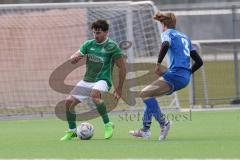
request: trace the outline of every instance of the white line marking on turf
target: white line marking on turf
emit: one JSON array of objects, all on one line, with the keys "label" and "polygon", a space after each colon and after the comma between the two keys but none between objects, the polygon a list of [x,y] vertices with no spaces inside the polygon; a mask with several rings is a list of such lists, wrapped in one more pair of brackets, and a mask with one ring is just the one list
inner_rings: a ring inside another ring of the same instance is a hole
[{"label": "white line marking on turf", "polygon": [[[193,158],[148,158],[150,159],[146,158],[142,159],[141,157],[141,160],[171,160],[169,159],[174,160],[240,160],[240,159],[236,158],[195,158],[197,159]],[[74,158],[71,158],[73,159],[69,158],[72,160],[103,160],[107,159],[116,160],[139,160],[139,158],[124,158],[126,159],[122,158],[102,158],[98,159],[90,158],[79,158],[81,159],[77,158],[78,159]],[[69,160],[70,159],[65,159],[49,158],[50,159],[46,158],[42,158],[44,159],[38,158],[32,158],[34,159],[28,158],[30,159],[26,158],[18,158],[10,159],[8,157],[7,160]],[[0,159],[1,160],[6,160],[6,159]]]}]

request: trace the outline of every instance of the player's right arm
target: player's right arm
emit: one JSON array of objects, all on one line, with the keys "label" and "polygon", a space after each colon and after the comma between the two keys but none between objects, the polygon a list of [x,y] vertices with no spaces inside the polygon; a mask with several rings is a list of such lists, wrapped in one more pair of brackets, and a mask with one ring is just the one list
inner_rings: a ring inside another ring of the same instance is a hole
[{"label": "player's right arm", "polygon": [[73,54],[70,58],[72,64],[75,64],[84,57],[87,53],[87,51],[89,47],[90,41],[88,40],[89,41],[85,41],[81,46],[79,50]]},{"label": "player's right arm", "polygon": [[72,64],[75,64],[84,57],[83,53],[82,55],[80,51],[78,51],[74,53],[70,58]]},{"label": "player's right arm", "polygon": [[167,53],[169,48],[170,48],[171,41],[170,37],[167,32],[163,32],[161,35],[162,44],[161,47],[158,57],[158,59],[157,64],[155,68],[155,72],[157,75],[162,76],[162,74],[168,69],[163,65],[161,64],[164,58]]}]

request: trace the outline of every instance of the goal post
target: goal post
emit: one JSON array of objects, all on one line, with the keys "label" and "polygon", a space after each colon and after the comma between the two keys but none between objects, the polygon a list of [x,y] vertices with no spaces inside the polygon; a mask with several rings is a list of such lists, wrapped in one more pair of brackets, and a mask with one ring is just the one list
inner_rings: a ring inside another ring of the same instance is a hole
[{"label": "goal post", "polygon": [[[136,2],[124,1],[116,2],[100,2],[78,3],[62,3],[28,4],[0,5],[0,41],[1,45],[0,52],[0,57],[1,61],[0,66],[1,73],[0,86],[1,90],[0,95],[0,116],[17,116],[53,114],[57,103],[65,99],[69,88],[63,88],[64,92],[57,92],[49,86],[49,78],[53,72],[61,66],[79,47],[85,40],[92,38],[92,34],[90,28],[90,24],[97,19],[106,19],[110,22],[109,36],[118,43],[125,40],[131,40],[133,45],[131,49],[127,50],[126,53],[129,58],[127,61],[130,68],[134,68],[135,63],[141,62],[143,66],[150,64],[154,66],[160,47],[160,30],[158,24],[151,18],[156,11],[153,3],[149,1]],[[83,77],[85,71],[83,67],[73,69],[70,75],[66,75],[66,79],[55,79],[55,82],[65,81],[61,83],[73,86]],[[159,99],[160,105],[164,108],[179,108],[179,103],[176,93],[170,96],[165,96]],[[129,109],[129,105],[121,101],[117,110]],[[138,109],[143,107],[143,103],[137,98],[134,108]],[[128,91],[139,90],[137,80],[132,88],[128,88]],[[82,105],[80,109],[87,110],[87,105]],[[147,59],[150,61],[142,63],[140,59]],[[145,85],[151,82],[151,79],[146,79]],[[135,79],[139,78],[138,73],[134,73]],[[66,68],[61,72],[65,73],[69,70]],[[129,79],[125,81],[128,83]]]}]

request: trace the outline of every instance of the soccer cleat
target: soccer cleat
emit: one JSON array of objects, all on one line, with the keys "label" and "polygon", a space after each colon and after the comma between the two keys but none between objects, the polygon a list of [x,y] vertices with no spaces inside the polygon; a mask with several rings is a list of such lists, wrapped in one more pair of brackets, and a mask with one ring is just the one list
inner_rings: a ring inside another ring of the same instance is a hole
[{"label": "soccer cleat", "polygon": [[171,124],[170,120],[169,122],[168,120],[162,128],[161,126],[161,132],[159,138],[160,141],[162,141],[166,139],[166,137],[168,134]]},{"label": "soccer cleat", "polygon": [[113,135],[114,124],[111,122],[107,122],[109,123],[105,124],[105,129],[104,138],[106,139],[110,139]]},{"label": "soccer cleat", "polygon": [[146,139],[150,138],[151,134],[150,130],[145,131],[142,129],[138,129],[140,130],[135,130],[129,131],[129,134],[135,137],[141,137],[145,139]]},{"label": "soccer cleat", "polygon": [[77,136],[76,132],[72,131],[67,131],[64,136],[60,139],[60,141],[64,141],[73,139],[73,138],[77,137]]}]

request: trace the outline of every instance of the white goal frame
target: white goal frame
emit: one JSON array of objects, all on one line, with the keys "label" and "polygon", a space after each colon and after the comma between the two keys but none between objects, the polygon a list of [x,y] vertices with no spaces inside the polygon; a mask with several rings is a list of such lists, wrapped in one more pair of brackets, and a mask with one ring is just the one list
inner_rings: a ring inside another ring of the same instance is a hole
[{"label": "white goal frame", "polygon": [[[19,14],[17,13],[23,14],[20,11],[27,11],[30,13],[33,11],[47,11],[53,9],[59,10],[61,11],[65,9],[86,8],[90,6],[98,7],[102,7],[106,5],[106,4],[114,6],[126,6],[126,10],[128,10],[127,18],[126,19],[127,23],[127,27],[126,36],[128,40],[133,42],[133,47],[127,50],[126,53],[128,56],[128,62],[137,62],[134,56],[134,46],[136,49],[136,41],[134,34],[133,25],[137,26],[133,22],[133,17],[132,9],[138,5],[142,5],[146,4],[151,7],[151,13],[156,13],[157,9],[155,5],[154,5],[152,1],[142,1],[138,2],[124,1],[117,1],[112,2],[110,1],[108,2],[85,2],[63,3],[46,3],[24,4],[8,4],[0,5],[0,11],[2,11],[2,15],[5,15],[5,12],[10,15],[13,13]],[[55,107],[56,103],[53,101],[39,100],[37,104],[32,104],[31,102],[25,101],[25,94],[21,100],[22,101],[17,101],[20,99],[16,99],[9,101],[3,101],[0,105],[0,109],[2,108],[7,109],[11,108],[23,107],[25,109],[37,107],[47,106]],[[171,98],[166,98],[169,104],[161,107],[166,107],[166,109],[180,109],[180,105],[177,93],[176,92],[169,97]],[[155,30],[152,31],[157,38],[157,42],[155,41],[160,47],[160,26],[158,25]],[[155,59],[150,59],[150,63],[156,63]],[[27,54],[31,53],[30,46],[27,51],[26,50]],[[145,25],[150,25],[142,23],[140,27],[145,27]],[[45,114],[45,112],[40,111],[36,111],[41,114]],[[23,56],[26,60],[30,57],[27,56]],[[44,88],[43,87],[42,92],[48,89]],[[63,94],[58,97],[65,97]],[[35,111],[33,108],[33,114],[35,114]],[[9,93],[13,90],[9,89]],[[55,100],[58,98],[54,97],[53,99]],[[154,51],[159,52],[159,49]],[[148,57],[148,52],[145,56]],[[31,92],[27,93],[31,95]],[[47,112],[51,114],[53,112]],[[155,44],[154,42],[150,44]],[[36,94],[41,94],[40,92]],[[15,114],[18,116],[18,113]],[[142,102],[142,106],[144,105]],[[141,54],[143,53],[138,53]]]}]

